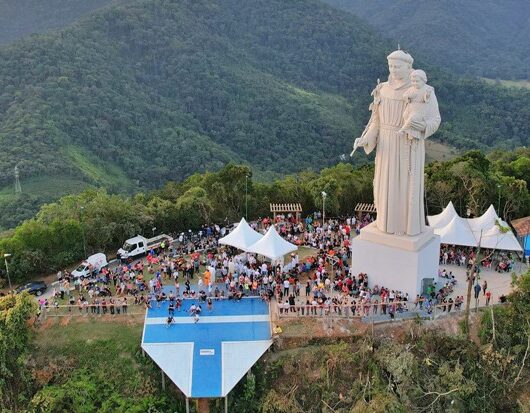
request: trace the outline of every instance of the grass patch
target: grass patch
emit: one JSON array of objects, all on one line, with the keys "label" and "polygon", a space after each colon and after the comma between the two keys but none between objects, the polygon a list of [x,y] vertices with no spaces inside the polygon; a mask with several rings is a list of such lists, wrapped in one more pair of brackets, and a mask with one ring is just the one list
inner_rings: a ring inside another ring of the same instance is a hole
[{"label": "grass patch", "polygon": [[38,331],[35,338],[35,343],[41,352],[47,353],[50,355],[73,355],[77,356],[78,351],[82,350],[83,346],[96,344],[99,341],[110,341],[116,344],[117,347],[130,350],[135,349],[139,350],[141,340],[143,325],[142,323],[135,323],[127,324],[114,321],[110,322],[105,322],[91,318],[74,317],[68,321],[67,325],[58,326],[54,325],[48,328],[43,328]]},{"label": "grass patch", "polygon": [[496,79],[482,78],[488,83],[494,85],[499,85],[507,87],[515,88],[519,88],[530,89],[530,81],[526,80],[508,80]]},{"label": "grass patch", "polygon": [[[23,193],[29,194],[43,198],[55,199],[65,194],[72,194],[80,192],[88,186],[88,184],[80,179],[75,177],[65,176],[57,176],[43,175],[21,180],[21,185]],[[0,202],[3,201],[14,199],[18,196],[14,192],[14,185],[9,185],[0,189]]]},{"label": "grass patch", "polygon": [[448,145],[432,140],[427,139],[425,142],[426,160],[426,164],[435,161],[446,161],[456,157],[458,153],[456,149]]},{"label": "grass patch", "polygon": [[98,159],[81,148],[70,145],[65,148],[65,154],[71,161],[75,165],[92,181],[98,186],[113,187],[128,189],[132,188],[132,183],[121,169],[114,165],[109,163],[102,164]]}]

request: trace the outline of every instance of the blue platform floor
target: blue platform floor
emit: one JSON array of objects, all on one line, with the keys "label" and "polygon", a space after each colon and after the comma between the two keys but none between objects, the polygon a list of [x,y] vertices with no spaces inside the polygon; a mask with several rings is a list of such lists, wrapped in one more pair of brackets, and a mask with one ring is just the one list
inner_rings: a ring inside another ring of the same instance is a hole
[{"label": "blue platform floor", "polygon": [[199,304],[197,300],[184,299],[181,312],[174,311],[175,323],[168,326],[166,322],[168,315],[168,302],[161,303],[160,309],[154,302],[153,307],[147,311],[142,342],[142,347],[188,397],[196,398],[225,396],[271,344],[271,328],[269,316],[269,306],[259,298],[244,298],[239,301],[227,300],[214,300],[212,311],[208,311],[206,303],[201,303],[202,310],[199,321],[195,323],[193,318],[187,311],[192,304]]}]

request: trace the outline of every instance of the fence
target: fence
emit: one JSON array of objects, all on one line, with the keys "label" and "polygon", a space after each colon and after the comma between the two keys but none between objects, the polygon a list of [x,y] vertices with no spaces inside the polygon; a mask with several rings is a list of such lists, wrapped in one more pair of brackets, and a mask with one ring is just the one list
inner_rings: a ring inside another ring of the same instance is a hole
[{"label": "fence", "polygon": [[120,305],[116,305],[112,307],[107,304],[107,306],[93,306],[89,304],[88,306],[68,305],[59,305],[55,306],[41,307],[40,319],[45,319],[49,317],[94,317],[113,316],[117,317],[138,316],[145,316],[145,307],[140,305],[129,305],[124,308]]},{"label": "fence", "polygon": [[[70,305],[57,305],[41,306],[40,318],[45,319],[48,317],[94,317],[113,316],[120,317],[133,316],[145,316],[146,309],[144,304],[129,304],[125,307],[116,303],[111,307],[108,302],[104,307],[101,303],[94,305],[89,303],[80,305],[76,304]],[[238,301],[238,297],[230,298],[225,296],[223,297],[207,297],[213,301],[231,300]],[[198,297],[185,297],[184,301],[188,300],[197,301],[204,304],[207,300],[202,300]],[[152,308],[159,306],[156,299],[152,298],[149,302]],[[239,299],[256,298],[260,296],[251,294],[248,296],[243,296]],[[166,299],[167,303],[170,300]]]},{"label": "fence", "polygon": [[[367,318],[372,320],[378,318],[399,319],[406,315],[406,318],[417,316],[423,318],[427,318],[434,319],[444,314],[459,313],[463,311],[466,303],[454,304],[445,303],[427,306],[424,301],[423,305],[402,301],[398,301],[385,303],[376,303],[349,305],[339,305],[335,304],[327,305],[315,305],[303,304],[289,305],[280,303],[276,305],[277,314],[279,318],[300,318],[305,317],[328,318],[353,319],[359,319]],[[471,305],[475,302],[475,308],[479,307],[476,300],[472,300]]]}]

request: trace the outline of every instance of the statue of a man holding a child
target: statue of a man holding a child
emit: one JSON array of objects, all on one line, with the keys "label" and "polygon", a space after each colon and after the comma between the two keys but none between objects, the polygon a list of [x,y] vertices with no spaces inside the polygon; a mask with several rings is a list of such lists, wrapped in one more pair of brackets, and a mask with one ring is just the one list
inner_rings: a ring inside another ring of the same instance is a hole
[{"label": "statue of a man holding a child", "polygon": [[391,234],[415,236],[425,231],[424,190],[425,139],[436,132],[441,122],[436,96],[433,88],[426,84],[428,78],[423,70],[412,70],[413,58],[406,52],[397,50],[388,55],[389,77],[387,82],[379,83],[372,93],[373,101],[370,107],[372,114],[369,122],[361,137],[355,140],[354,150],[361,145],[367,154],[376,149],[374,185],[374,203],[377,210],[376,226],[379,230]]}]

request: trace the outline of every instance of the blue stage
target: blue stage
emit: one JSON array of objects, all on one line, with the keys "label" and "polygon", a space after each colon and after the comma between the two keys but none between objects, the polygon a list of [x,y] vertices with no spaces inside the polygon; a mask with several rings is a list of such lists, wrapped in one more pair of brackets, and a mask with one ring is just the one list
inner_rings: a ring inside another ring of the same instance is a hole
[{"label": "blue stage", "polygon": [[[196,398],[224,397],[271,345],[271,330],[269,306],[259,298],[244,298],[239,301],[229,300],[213,300],[213,309],[208,311],[206,302],[199,303],[196,299],[183,299],[181,311],[175,309],[173,324],[167,325],[169,301],[162,302],[159,309],[154,301],[153,308],[149,309],[146,315],[142,343],[142,347],[168,376],[183,392],[187,397]],[[201,304],[202,310],[197,324],[188,311],[192,304]]]}]

